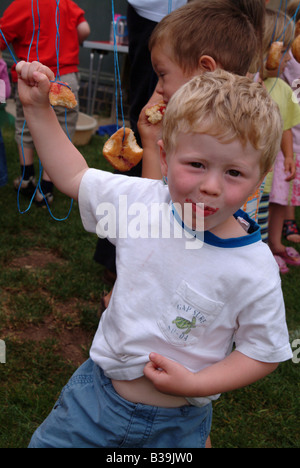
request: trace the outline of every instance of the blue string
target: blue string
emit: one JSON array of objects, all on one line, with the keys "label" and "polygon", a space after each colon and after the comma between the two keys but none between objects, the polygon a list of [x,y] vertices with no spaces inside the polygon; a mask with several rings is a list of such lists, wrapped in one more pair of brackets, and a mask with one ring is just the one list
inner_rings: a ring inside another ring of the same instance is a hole
[{"label": "blue string", "polygon": [[[293,21],[295,23],[296,23],[296,19],[300,6],[300,1],[299,4],[296,10],[294,15],[291,17],[286,26],[282,34],[277,40],[279,40],[285,33],[285,31],[289,24]],[[294,23],[294,27],[295,29],[295,25]]]},{"label": "blue string", "polygon": [[[56,36],[56,41],[55,41],[57,61],[57,70],[55,82],[59,83],[60,77],[59,66],[59,61],[60,39],[59,27],[60,25],[60,11],[59,6],[60,0],[56,0],[56,12],[55,17],[56,31],[57,29]],[[39,190],[43,197],[49,212],[52,218],[57,221],[65,221],[69,216],[71,212],[73,204],[74,199],[71,199],[70,206],[69,210],[67,214],[64,218],[56,218],[53,214],[50,208],[44,193],[43,193],[40,182],[41,182],[41,171],[40,171],[40,178],[38,184]],[[68,130],[67,119],[67,110],[65,107],[65,122],[67,137],[71,140]],[[61,84],[71,89],[68,85],[64,83],[60,83]],[[42,167],[41,162],[39,162],[41,170]]]},{"label": "blue string", "polygon": [[273,41],[275,33],[278,20],[279,15],[281,10],[282,4],[282,0],[280,1],[280,5],[278,9],[277,16],[274,29],[273,32],[270,44],[271,45]]},{"label": "blue string", "polygon": [[55,22],[57,31],[56,38],[56,43],[55,41],[56,46],[57,64],[57,71],[56,78],[59,79],[60,79],[59,65],[59,59],[60,41],[59,27],[60,25],[60,13],[59,6],[60,0],[56,0],[56,5],[57,5],[55,17]]},{"label": "blue string", "polygon": [[[20,214],[23,214],[30,210],[33,200],[40,185],[42,174],[41,166],[40,166],[38,183],[30,200],[28,207],[23,211],[20,210],[20,190],[25,174],[25,159],[23,139],[25,127],[26,127],[26,120],[24,120],[21,136],[21,146],[23,161],[23,171],[18,190],[17,197],[17,204]],[[31,41],[28,50],[27,58],[27,62],[29,62],[32,45],[34,40],[35,32],[35,20],[33,0],[31,0],[31,8],[33,27],[33,31]],[[39,17],[39,10],[38,6],[37,7],[38,15]],[[39,36],[37,36],[37,44],[38,42]],[[38,51],[38,46],[36,47],[37,51]],[[38,0],[37,1],[37,5],[38,5]]]},{"label": "blue string", "polygon": [[[296,10],[294,15],[292,16],[284,27],[282,34],[275,40],[279,42],[281,38],[283,43],[284,42],[285,34],[287,28],[289,24],[293,21],[293,29],[295,29],[296,18],[300,7],[300,1],[299,4]],[[280,75],[280,72],[281,64],[292,43],[293,42],[293,38],[292,38],[287,47],[281,58],[278,69],[276,80],[273,85],[269,92],[270,95],[277,83],[277,81]],[[282,4],[282,0],[281,0],[280,5],[278,12],[274,29],[270,45],[272,44],[276,30],[277,23]],[[285,9],[285,20],[287,15],[287,10],[288,0],[286,0]]]},{"label": "blue string", "polygon": [[[284,16],[285,14],[284,22],[284,26],[285,24],[286,19],[287,21],[287,12],[288,0],[286,0],[285,7],[285,11]],[[285,26],[283,38],[283,42],[284,42],[285,34],[286,27]]]},{"label": "blue string", "polygon": [[113,23],[114,41],[114,62],[115,84],[115,94],[116,116],[116,125],[118,130],[118,88],[119,86],[120,98],[120,103],[124,133],[124,137],[125,135],[125,121],[123,109],[122,87],[121,82],[120,72],[118,58],[117,44],[116,33],[116,24],[114,20],[115,15],[114,4],[114,0],[112,0],[112,19]]},{"label": "blue string", "polygon": [[[17,204],[20,214],[23,214],[30,210],[33,201],[38,188],[43,197],[49,212],[52,218],[57,221],[62,221],[66,220],[69,216],[71,212],[73,204],[73,199],[71,199],[71,203],[69,211],[65,218],[56,218],[52,213],[44,193],[42,192],[41,184],[43,169],[41,162],[39,160],[39,176],[38,183],[32,196],[28,206],[26,210],[22,211],[21,212],[19,200],[20,190],[25,174],[25,158],[23,140],[24,131],[26,124],[26,120],[24,120],[21,137],[21,145],[23,161],[23,171],[20,183],[18,188],[17,199]],[[58,82],[57,79],[60,79],[59,70],[59,53],[60,37],[59,33],[60,15],[59,6],[60,0],[56,0],[56,5],[57,5],[55,18],[57,30],[56,41],[57,69],[57,73],[55,82]],[[30,54],[35,34],[35,17],[34,13],[33,0],[31,2],[32,19],[33,23],[33,33],[30,45],[29,46],[27,61],[29,61]],[[38,21],[37,42],[36,48],[37,56],[37,61],[39,61],[38,50],[39,39],[40,31],[40,18],[39,5],[38,0],[36,0],[37,8]],[[65,122],[67,137],[71,140],[68,130],[67,121],[67,110],[65,107]],[[15,64],[18,64],[14,57],[1,30],[0,31],[2,36],[14,60]],[[59,83],[70,88],[71,89],[68,85],[64,83]]]},{"label": "blue string", "polygon": [[35,34],[35,18],[33,4],[33,0],[31,2],[31,3],[32,23],[33,21],[33,31],[31,41],[29,46],[27,58],[27,62],[31,61],[30,60],[30,55],[31,49],[33,42]]},{"label": "blue string", "polygon": [[26,124],[26,120],[24,120],[21,136],[21,146],[23,161],[23,171],[22,176],[18,189],[17,198],[17,202],[18,210],[20,214],[23,214],[30,210],[31,206],[37,190],[38,186],[36,186],[35,190],[29,203],[28,208],[23,211],[21,211],[20,207],[19,198],[21,185],[25,175],[25,159],[23,141],[23,137],[24,131]]},{"label": "blue string", "polygon": [[39,4],[38,0],[37,1],[37,9],[38,19],[38,23],[37,40],[36,49],[37,57],[37,61],[39,61],[39,55],[38,50],[39,44],[40,28],[40,19]]},{"label": "blue string", "polygon": [[[114,21],[115,15],[114,0],[110,0],[112,1],[112,19],[113,25],[114,47],[114,64],[115,86],[115,94],[116,116],[116,125],[117,129],[119,128],[118,119],[119,121],[118,114],[118,96],[119,98],[118,90],[119,88],[120,98],[120,103],[124,133],[125,138],[125,121],[123,108],[123,104],[122,89],[120,71],[119,66],[117,46],[116,29],[116,22]],[[172,0],[168,0],[168,13],[171,13],[172,9]]]},{"label": "blue string", "polygon": [[0,28],[0,33],[11,55],[11,57],[12,57],[15,64],[16,66],[18,62],[17,61],[12,51],[9,46],[9,44],[8,44],[6,39],[1,29]]}]

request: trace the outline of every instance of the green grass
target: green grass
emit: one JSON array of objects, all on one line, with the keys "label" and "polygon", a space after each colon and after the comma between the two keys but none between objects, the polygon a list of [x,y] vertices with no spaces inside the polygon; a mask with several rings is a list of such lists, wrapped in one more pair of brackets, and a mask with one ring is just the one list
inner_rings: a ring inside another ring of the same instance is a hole
[{"label": "green grass", "polygon": [[[0,364],[0,448],[21,448],[26,447],[34,430],[45,418],[53,406],[62,388],[78,365],[88,357],[88,350],[99,320],[98,310],[101,294],[106,287],[103,281],[103,269],[93,261],[96,242],[96,237],[84,231],[79,216],[78,207],[75,202],[70,215],[66,221],[59,222],[52,219],[47,210],[32,207],[25,215],[18,212],[16,192],[12,189],[12,181],[19,173],[18,155],[12,127],[2,129],[6,147],[10,182],[0,190],[0,339],[5,340],[7,352],[6,364]],[[261,381],[247,388],[225,394],[214,404],[214,416],[211,436],[214,447],[235,448],[291,448],[300,446],[299,430],[298,426],[300,410],[299,397],[299,375],[300,365],[291,361],[280,365],[277,371]],[[283,278],[283,289],[286,303],[288,327],[292,339],[300,338],[300,268],[295,268]],[[95,135],[88,146],[80,148],[90,166],[111,170],[101,155],[104,140]],[[56,191],[52,214],[59,218],[65,217],[70,207],[70,200]],[[21,198],[21,210],[26,210],[28,201]],[[33,258],[36,253],[41,254],[38,260]]]}]

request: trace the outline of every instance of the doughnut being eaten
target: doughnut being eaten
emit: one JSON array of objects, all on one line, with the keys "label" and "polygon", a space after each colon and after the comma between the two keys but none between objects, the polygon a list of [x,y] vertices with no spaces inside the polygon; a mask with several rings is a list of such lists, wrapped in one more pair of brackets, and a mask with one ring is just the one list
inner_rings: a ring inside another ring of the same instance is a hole
[{"label": "doughnut being eaten", "polygon": [[141,161],[143,154],[143,149],[137,144],[135,136],[132,130],[128,128],[121,128],[109,138],[104,145],[103,150],[103,155],[114,168],[122,172],[128,171],[135,166]]},{"label": "doughnut being eaten", "polygon": [[53,106],[62,106],[71,109],[76,107],[77,103],[75,96],[67,84],[63,82],[52,82],[50,86],[49,97],[50,104]]},{"label": "doughnut being eaten", "polygon": [[294,40],[292,44],[291,50],[293,55],[296,60],[296,61],[300,62],[300,35],[294,39]]},{"label": "doughnut being eaten", "polygon": [[148,108],[145,111],[146,117],[147,115],[148,121],[152,124],[156,124],[160,122],[163,118],[166,108],[166,104],[162,101],[155,105]]},{"label": "doughnut being eaten", "polygon": [[279,68],[282,57],[283,42],[273,42],[271,45],[267,59],[266,65],[266,69],[269,70],[275,70]]}]

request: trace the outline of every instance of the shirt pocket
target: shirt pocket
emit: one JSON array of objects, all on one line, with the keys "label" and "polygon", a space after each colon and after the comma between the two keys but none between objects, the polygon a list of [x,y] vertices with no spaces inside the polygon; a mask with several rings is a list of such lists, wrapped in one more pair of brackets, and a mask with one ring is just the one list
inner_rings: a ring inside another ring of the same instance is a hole
[{"label": "shirt pocket", "polygon": [[188,346],[197,343],[207,328],[212,323],[222,310],[224,303],[212,300],[203,296],[190,287],[185,281],[182,281],[173,296],[170,304],[166,311],[160,318],[157,323],[161,331],[165,337],[172,345],[179,346]]}]

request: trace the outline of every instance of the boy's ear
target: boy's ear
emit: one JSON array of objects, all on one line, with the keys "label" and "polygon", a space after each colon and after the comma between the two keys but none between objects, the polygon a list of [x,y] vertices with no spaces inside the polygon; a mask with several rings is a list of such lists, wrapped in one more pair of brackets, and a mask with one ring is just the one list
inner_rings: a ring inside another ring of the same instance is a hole
[{"label": "boy's ear", "polygon": [[206,72],[210,72],[214,71],[218,68],[219,68],[216,62],[212,57],[207,55],[204,55],[199,58],[198,65],[201,71]]},{"label": "boy's ear", "polygon": [[162,175],[165,177],[167,177],[168,170],[168,166],[166,158],[166,153],[164,149],[164,145],[162,140],[160,139],[157,143],[159,147],[160,151],[160,162]]}]

